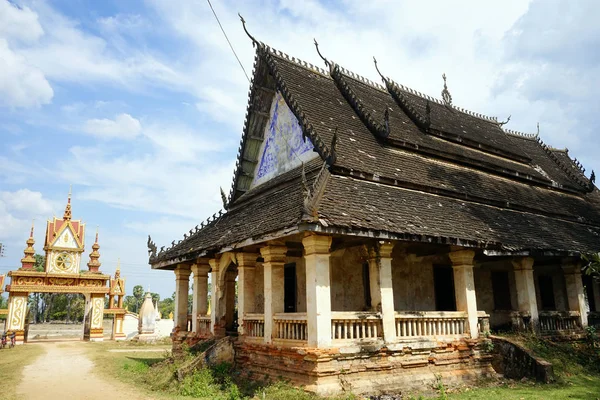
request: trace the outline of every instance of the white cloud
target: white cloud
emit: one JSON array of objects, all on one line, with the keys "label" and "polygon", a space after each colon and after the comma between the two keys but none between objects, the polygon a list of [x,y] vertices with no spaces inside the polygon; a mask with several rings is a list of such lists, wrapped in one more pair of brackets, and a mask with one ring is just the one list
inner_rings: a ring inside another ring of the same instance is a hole
[{"label": "white cloud", "polygon": [[0,38],[0,80],[0,106],[13,107],[38,107],[44,104],[49,104],[53,97],[53,90],[43,73],[35,67],[31,66],[24,57],[12,51],[5,39]]},{"label": "white cloud", "polygon": [[44,32],[39,22],[37,13],[33,12],[29,7],[19,7],[7,1],[0,1],[0,37],[3,37],[18,41],[32,42],[40,38]]},{"label": "white cloud", "polygon": [[82,128],[83,132],[103,138],[113,138],[130,139],[136,137],[141,131],[142,127],[139,120],[126,113],[118,114],[114,119],[93,119],[87,120]]}]

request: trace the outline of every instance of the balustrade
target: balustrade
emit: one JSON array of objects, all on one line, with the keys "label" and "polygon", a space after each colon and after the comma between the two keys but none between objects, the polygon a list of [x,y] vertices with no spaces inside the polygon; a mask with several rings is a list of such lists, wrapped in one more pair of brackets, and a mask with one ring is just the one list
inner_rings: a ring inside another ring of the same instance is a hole
[{"label": "balustrade", "polygon": [[539,313],[539,321],[540,331],[543,333],[549,333],[561,331],[575,331],[581,329],[580,320],[581,322],[580,313],[577,311],[543,311]]},{"label": "balustrade", "polygon": [[485,335],[490,333],[490,316],[483,311],[479,311],[478,314],[478,329],[480,333]]},{"label": "balustrade", "polygon": [[188,332],[192,332],[192,314],[188,314],[187,316],[186,327],[186,331]]},{"label": "balustrade", "polygon": [[279,313],[274,315],[275,335],[276,339],[304,341],[308,341],[307,321],[307,317],[306,313]]},{"label": "balustrade", "polygon": [[382,326],[381,317],[378,313],[372,312],[332,312],[332,339],[337,340],[364,339],[374,340],[382,337],[383,333]]},{"label": "balustrade", "polygon": [[211,334],[211,317],[209,316],[198,316],[197,322],[198,332],[197,332],[200,336],[204,337],[212,335]]},{"label": "balustrade", "polygon": [[436,336],[455,336],[469,334],[465,330],[467,323],[467,312],[396,312],[396,334],[398,338],[402,338]]},{"label": "balustrade", "polygon": [[246,336],[253,337],[264,337],[264,314],[254,314],[246,313],[243,318],[244,329]]}]

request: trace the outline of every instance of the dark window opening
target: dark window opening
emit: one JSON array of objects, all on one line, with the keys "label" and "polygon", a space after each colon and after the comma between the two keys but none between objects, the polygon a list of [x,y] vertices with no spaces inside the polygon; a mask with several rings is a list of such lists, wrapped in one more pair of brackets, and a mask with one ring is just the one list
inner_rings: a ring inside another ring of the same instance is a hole
[{"label": "dark window opening", "polygon": [[494,310],[512,310],[511,297],[509,281],[509,275],[508,271],[493,271],[491,274],[493,295],[494,305]]},{"label": "dark window opening", "polygon": [[595,303],[595,301],[593,287],[593,277],[589,275],[583,275],[582,277],[586,295],[590,311],[594,312],[598,311],[597,307],[600,306]]},{"label": "dark window opening", "polygon": [[363,284],[364,292],[365,308],[366,310],[370,310],[372,306],[371,292],[370,287],[370,283],[369,266],[368,262],[364,263],[363,262],[362,269]]},{"label": "dark window opening", "polygon": [[288,313],[297,311],[297,290],[296,267],[296,263],[284,264],[284,312]]},{"label": "dark window opening", "polygon": [[556,308],[555,300],[554,295],[554,291],[552,277],[547,275],[543,275],[538,277],[538,281],[539,287],[542,310],[555,310]]},{"label": "dark window opening", "polygon": [[436,309],[438,311],[456,311],[456,304],[454,282],[453,271],[451,267],[445,266],[434,266],[433,270],[434,274],[434,286]]}]

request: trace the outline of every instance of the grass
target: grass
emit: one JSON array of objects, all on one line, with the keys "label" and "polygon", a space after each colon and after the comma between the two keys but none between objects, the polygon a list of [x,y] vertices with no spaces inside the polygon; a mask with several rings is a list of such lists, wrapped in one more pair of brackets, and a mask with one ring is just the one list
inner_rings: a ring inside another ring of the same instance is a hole
[{"label": "grass", "polygon": [[[185,399],[194,398],[224,400],[250,399],[255,400],[317,400],[322,398],[293,387],[283,382],[270,383],[256,382],[240,379],[239,373],[225,363],[214,368],[198,370],[179,383],[175,378],[175,371],[186,360],[172,360],[167,352],[168,345],[149,345],[143,344],[106,342],[90,344],[88,349],[100,372],[137,387],[144,393],[157,399]],[[518,381],[493,379],[483,382],[477,387],[464,387],[456,389],[445,388],[442,381],[437,382],[437,399],[459,400],[464,399],[484,399],[488,400],[503,399],[531,400],[574,399],[600,399],[600,349],[592,346],[588,343],[552,342],[533,337],[522,336],[517,338],[537,355],[552,363],[558,382],[551,384],[540,384],[530,380]],[[126,352],[109,352],[110,349],[126,350]],[[339,399],[359,399],[351,396],[337,398]],[[159,352],[147,352],[146,349],[159,349]]]},{"label": "grass", "polygon": [[519,336],[515,338],[535,353],[534,354],[552,363],[557,380],[554,384],[542,384],[528,380],[521,382],[506,380],[487,385],[487,387],[468,389],[464,389],[457,393],[448,395],[448,399],[482,399],[491,400],[500,399],[535,400],[542,399],[546,400],[559,399],[600,399],[600,349],[589,342],[555,342],[538,338],[534,336]]},{"label": "grass", "polygon": [[16,389],[21,379],[23,368],[34,361],[38,357],[44,353],[42,346],[31,344],[21,346],[17,346],[13,348],[0,349],[0,389],[1,397],[8,400],[17,399]]},{"label": "grass", "polygon": [[[158,346],[165,351],[153,352],[143,351],[149,349],[156,349],[157,345],[105,342],[103,343],[92,343],[87,346],[88,353],[96,365],[96,370],[110,378],[116,378],[125,383],[135,386],[145,394],[160,399],[186,399],[193,398],[221,400],[240,400],[244,399],[261,400],[265,399],[274,400],[317,400],[322,398],[306,392],[281,381],[270,384],[239,379],[239,373],[228,364],[221,364],[209,369],[207,368],[198,370],[184,378],[183,382],[178,382],[175,375],[177,369],[186,359],[174,360],[167,352],[167,346]],[[353,396],[337,397],[336,400],[345,400],[356,399]],[[111,352],[112,349],[127,351]]]}]

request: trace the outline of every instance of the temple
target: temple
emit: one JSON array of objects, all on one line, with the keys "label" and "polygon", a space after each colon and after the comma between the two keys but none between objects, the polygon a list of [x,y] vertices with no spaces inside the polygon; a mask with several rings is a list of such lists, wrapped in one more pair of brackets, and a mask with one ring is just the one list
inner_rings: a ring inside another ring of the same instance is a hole
[{"label": "temple", "polygon": [[[406,87],[381,74],[382,85],[348,71],[322,55],[327,70],[285,55],[252,38],[256,53],[244,128],[230,194],[222,193],[224,208],[165,249],[148,240],[151,268],[174,271],[176,283],[176,341],[235,335],[235,359],[245,372],[285,378],[317,393],[334,393],[345,389],[360,393],[420,386],[440,376],[445,382],[470,380],[492,372],[489,356],[482,345],[489,330],[527,329],[540,334],[565,335],[579,332],[591,322],[598,323],[596,307],[600,307],[600,286],[588,277],[582,277],[580,255],[600,251],[600,192],[568,150],[549,147],[536,135],[503,130],[504,122],[454,106],[445,77],[441,100]],[[189,279],[193,279],[193,314],[187,315]],[[208,276],[212,282],[210,316],[207,312]]]},{"label": "temple", "polygon": [[[118,266],[114,279],[100,272],[98,232],[96,233],[92,251],[89,255],[88,271],[81,271],[82,256],[85,250],[85,222],[72,219],[71,194],[70,192],[63,217],[47,221],[44,245],[45,263],[42,270],[35,269],[34,230],[33,224],[27,241],[21,268],[8,272],[11,282],[5,288],[9,295],[9,302],[5,330],[10,333],[15,332],[16,344],[22,344],[27,341],[28,311],[28,296],[33,293],[72,293],[83,294],[85,298],[85,309],[83,339],[91,341],[104,341],[103,320],[105,314],[114,314],[112,338],[118,340],[124,339],[123,320],[125,313],[123,302],[125,280],[120,277],[120,270]],[[105,310],[105,297],[109,295],[109,308]],[[0,281],[0,294],[3,287]]]}]

